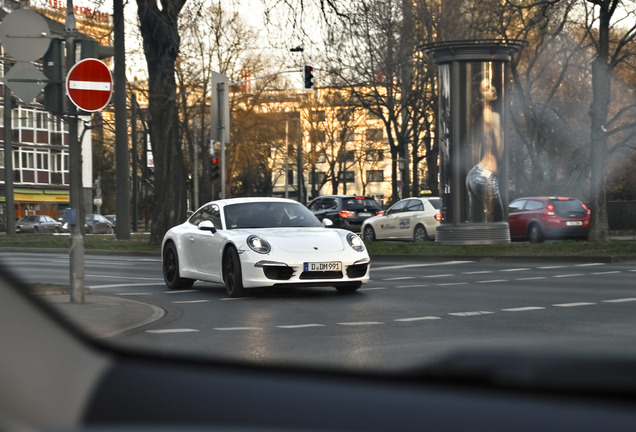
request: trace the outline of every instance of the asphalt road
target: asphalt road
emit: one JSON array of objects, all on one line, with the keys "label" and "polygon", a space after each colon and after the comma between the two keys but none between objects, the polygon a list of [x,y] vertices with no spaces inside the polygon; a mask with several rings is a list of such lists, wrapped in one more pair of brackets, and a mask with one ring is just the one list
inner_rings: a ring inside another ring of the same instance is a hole
[{"label": "asphalt road", "polygon": [[[162,282],[159,257],[98,256],[86,254],[85,284],[94,293],[152,303],[166,310],[166,315],[158,321],[115,338],[116,343],[130,346],[248,361],[390,370],[415,367],[463,350],[487,352],[501,349],[558,352],[612,353],[636,355],[636,265],[587,262],[453,261],[448,260],[413,262],[375,260],[372,265],[371,282],[354,294],[343,296],[330,287],[267,291],[242,299],[229,299],[221,285],[198,282],[188,291],[169,291]],[[68,256],[61,254],[0,253],[0,260],[27,282],[69,284]]]}]

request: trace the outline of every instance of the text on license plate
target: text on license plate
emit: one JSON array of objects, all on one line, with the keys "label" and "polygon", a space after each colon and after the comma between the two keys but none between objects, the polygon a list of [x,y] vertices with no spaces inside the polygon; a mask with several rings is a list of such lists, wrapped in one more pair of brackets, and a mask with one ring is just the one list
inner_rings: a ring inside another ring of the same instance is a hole
[{"label": "text on license plate", "polygon": [[568,226],[580,226],[582,225],[582,221],[567,221],[566,224]]},{"label": "text on license plate", "polygon": [[316,272],[325,271],[342,271],[342,262],[304,262],[304,271]]},{"label": "text on license plate", "polygon": [[368,217],[373,215],[369,212],[361,212],[357,214],[359,215],[358,216],[364,217]]}]

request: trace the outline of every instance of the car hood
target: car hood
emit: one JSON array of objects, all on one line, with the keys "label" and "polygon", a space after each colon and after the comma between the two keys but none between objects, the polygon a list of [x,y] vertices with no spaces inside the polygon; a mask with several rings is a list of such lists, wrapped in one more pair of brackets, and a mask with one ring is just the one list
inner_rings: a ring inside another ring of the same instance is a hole
[{"label": "car hood", "polygon": [[271,228],[265,229],[251,230],[251,233],[258,235],[269,242],[274,247],[279,248],[287,252],[296,253],[319,252],[339,252],[344,250],[346,241],[343,235],[338,229],[315,228]]}]

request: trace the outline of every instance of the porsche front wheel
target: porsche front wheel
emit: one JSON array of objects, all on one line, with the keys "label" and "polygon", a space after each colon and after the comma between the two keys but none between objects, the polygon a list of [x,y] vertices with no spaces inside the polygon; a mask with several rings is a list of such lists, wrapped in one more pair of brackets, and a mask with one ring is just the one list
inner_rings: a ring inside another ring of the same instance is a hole
[{"label": "porsche front wheel", "polygon": [[224,253],[223,264],[223,279],[225,284],[227,295],[232,298],[243,297],[247,294],[243,286],[241,265],[239,255],[237,251],[234,247],[228,247]]},{"label": "porsche front wheel", "polygon": [[194,280],[180,277],[179,268],[179,262],[176,247],[173,243],[168,243],[163,251],[162,262],[163,275],[165,283],[170,289],[181,290],[190,288],[193,284]]}]

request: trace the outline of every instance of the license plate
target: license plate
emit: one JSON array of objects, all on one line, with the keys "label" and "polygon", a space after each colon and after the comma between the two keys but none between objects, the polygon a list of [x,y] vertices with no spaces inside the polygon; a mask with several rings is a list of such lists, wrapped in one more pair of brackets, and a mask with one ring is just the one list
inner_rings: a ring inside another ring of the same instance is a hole
[{"label": "license plate", "polygon": [[305,262],[304,265],[304,271],[315,272],[338,271],[342,271],[342,262]]},{"label": "license plate", "polygon": [[566,226],[580,226],[582,225],[582,221],[566,221]]},{"label": "license plate", "polygon": [[359,215],[357,216],[368,217],[373,215],[369,212],[361,212],[357,214]]}]

